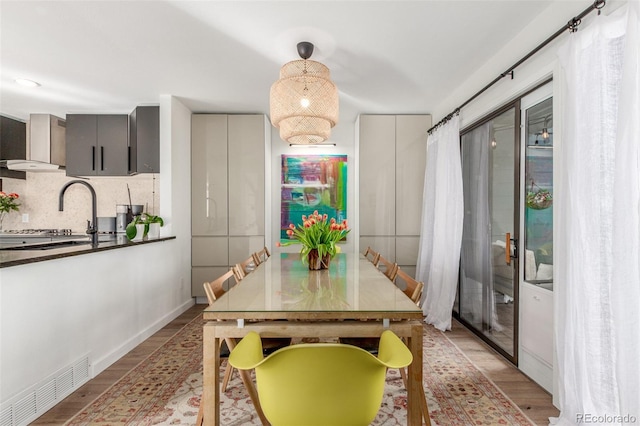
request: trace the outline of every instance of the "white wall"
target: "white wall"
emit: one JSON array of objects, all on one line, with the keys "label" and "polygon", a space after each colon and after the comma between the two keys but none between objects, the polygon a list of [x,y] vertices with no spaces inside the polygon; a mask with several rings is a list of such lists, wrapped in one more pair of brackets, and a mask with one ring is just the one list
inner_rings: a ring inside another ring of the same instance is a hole
[{"label": "white wall", "polygon": [[161,235],[176,235],[173,240],[31,264],[0,269],[0,402],[3,406],[34,390],[43,380],[88,353],[93,375],[97,374],[188,308],[194,304],[190,290],[190,170],[190,111],[175,98],[168,96],[161,98],[161,142],[160,213],[167,221]]},{"label": "white wall", "polygon": [[[510,67],[530,51],[590,5],[592,1],[579,0],[581,1],[552,2],[548,8],[531,22],[513,39],[502,49],[494,54],[482,67],[474,71],[466,81],[460,83],[459,88],[440,103],[433,113],[435,123],[452,111]],[[546,47],[516,69],[513,81],[510,77],[505,77],[468,105],[463,108],[460,115],[462,129],[484,115],[531,89],[553,75],[556,64],[556,55],[557,47],[566,41],[569,33],[567,32],[557,38]],[[587,25],[590,20],[594,18],[594,12],[584,19],[582,25]]]}]

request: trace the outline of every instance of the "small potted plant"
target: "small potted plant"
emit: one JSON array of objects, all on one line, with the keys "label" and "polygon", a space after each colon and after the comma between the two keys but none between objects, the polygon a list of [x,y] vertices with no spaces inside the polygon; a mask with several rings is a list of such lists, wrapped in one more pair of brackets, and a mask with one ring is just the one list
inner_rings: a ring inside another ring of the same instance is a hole
[{"label": "small potted plant", "polygon": [[139,241],[148,236],[150,238],[159,238],[160,233],[159,228],[164,225],[163,219],[159,216],[143,213],[143,214],[134,216],[133,220],[126,226],[126,234],[130,241]]},{"label": "small potted plant", "polygon": [[160,237],[160,227],[164,226],[164,221],[160,216],[154,215],[146,214],[144,219],[145,229],[145,234],[150,238],[154,239]]},{"label": "small potted plant", "polygon": [[143,220],[142,215],[135,215],[130,223],[126,227],[125,231],[128,239],[132,241],[141,241],[146,234],[145,229],[146,227]]},{"label": "small potted plant", "polygon": [[547,208],[551,206],[553,201],[553,195],[549,190],[541,188],[537,185],[536,185],[532,179],[530,188],[526,195],[526,205],[530,208],[536,210],[542,210]]}]

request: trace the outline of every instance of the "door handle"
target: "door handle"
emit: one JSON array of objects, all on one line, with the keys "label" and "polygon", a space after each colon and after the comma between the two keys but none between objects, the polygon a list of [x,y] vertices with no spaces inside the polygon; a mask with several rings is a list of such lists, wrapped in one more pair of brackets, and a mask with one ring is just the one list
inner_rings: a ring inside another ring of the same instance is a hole
[{"label": "door handle", "polygon": [[505,253],[505,261],[507,265],[510,265],[511,261],[511,254],[510,256],[511,248],[511,242],[510,233],[506,233],[505,240],[506,240]]},{"label": "door handle", "polygon": [[[511,233],[506,233],[505,240],[506,240],[505,253],[505,261],[507,265],[511,265],[511,259],[518,259],[518,254],[517,239],[511,238]],[[510,248],[513,243],[513,256],[511,253],[512,249]]]}]

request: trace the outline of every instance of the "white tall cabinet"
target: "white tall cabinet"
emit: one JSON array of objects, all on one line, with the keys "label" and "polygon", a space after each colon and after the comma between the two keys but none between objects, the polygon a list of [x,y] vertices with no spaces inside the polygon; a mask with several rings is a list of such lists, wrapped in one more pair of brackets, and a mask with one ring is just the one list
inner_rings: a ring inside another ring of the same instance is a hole
[{"label": "white tall cabinet", "polygon": [[194,114],[192,118],[191,165],[192,245],[192,296],[205,296],[202,284],[206,281],[211,281],[226,272],[229,267],[246,259],[250,254],[263,248],[265,244],[265,152],[270,143],[269,123],[265,115]]},{"label": "white tall cabinet", "polygon": [[359,161],[359,248],[362,253],[368,245],[380,252],[385,258],[396,262],[412,276],[415,276],[421,218],[423,189],[426,161],[426,151],[427,131],[432,125],[431,115],[360,115],[356,124]]}]

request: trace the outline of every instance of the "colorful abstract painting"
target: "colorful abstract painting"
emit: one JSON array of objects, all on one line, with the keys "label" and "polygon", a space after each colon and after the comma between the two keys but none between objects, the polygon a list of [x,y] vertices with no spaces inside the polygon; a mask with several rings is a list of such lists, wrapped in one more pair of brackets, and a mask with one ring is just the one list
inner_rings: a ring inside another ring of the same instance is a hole
[{"label": "colorful abstract painting", "polygon": [[286,230],[291,223],[296,224],[301,223],[301,215],[308,215],[316,210],[321,214],[325,214],[339,221],[346,219],[347,199],[347,155],[282,155],[281,180],[281,230],[280,239],[284,241],[288,240]]}]

